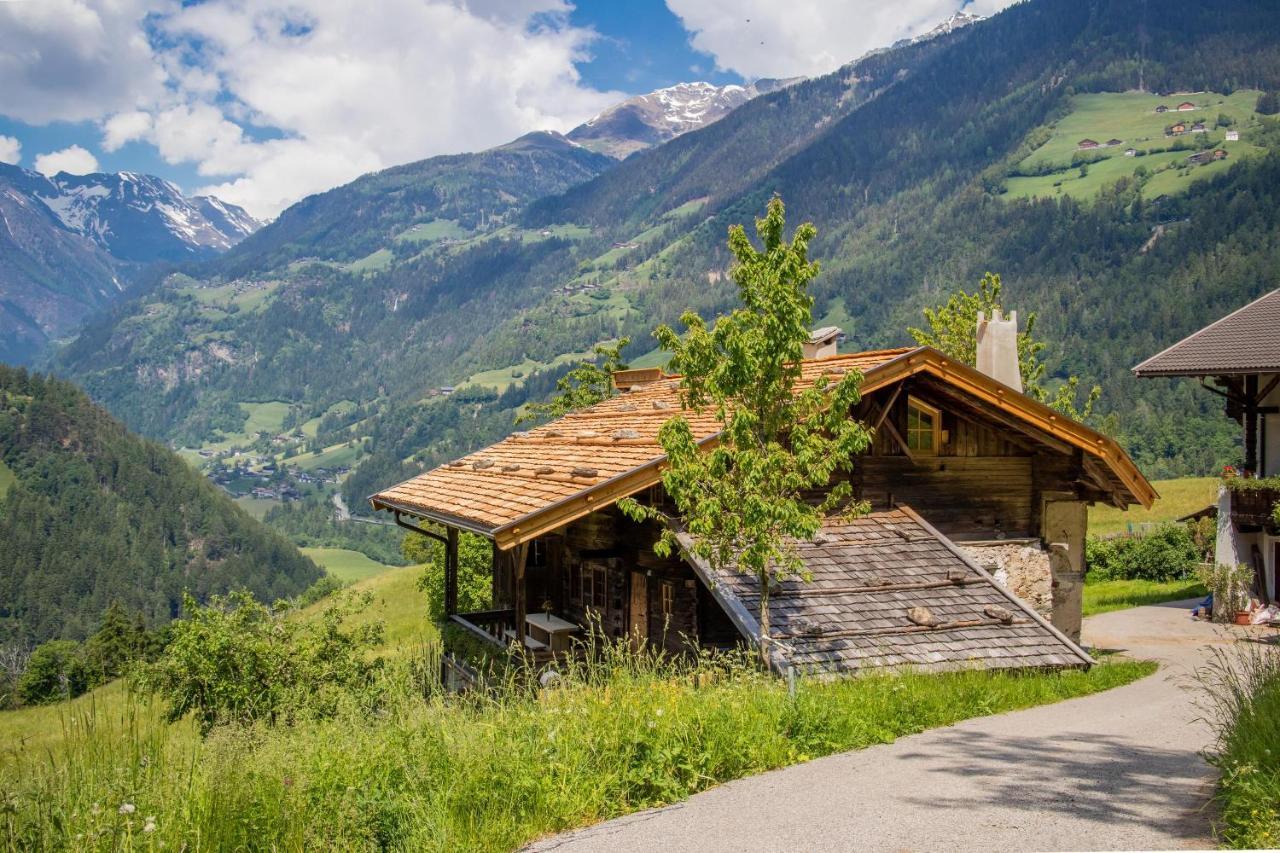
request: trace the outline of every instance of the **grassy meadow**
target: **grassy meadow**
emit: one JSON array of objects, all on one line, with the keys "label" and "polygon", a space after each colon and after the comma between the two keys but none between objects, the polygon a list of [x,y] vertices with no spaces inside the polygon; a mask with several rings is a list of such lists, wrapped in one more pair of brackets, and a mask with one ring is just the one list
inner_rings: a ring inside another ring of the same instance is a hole
[{"label": "grassy meadow", "polygon": [[1207,596],[1207,590],[1196,580],[1157,581],[1130,579],[1126,580],[1086,581],[1083,594],[1083,612],[1086,616],[1135,607]]},{"label": "grassy meadow", "polygon": [[[1007,184],[1007,198],[1070,196],[1081,200],[1092,198],[1105,186],[1123,177],[1133,177],[1141,166],[1151,175],[1144,179],[1143,196],[1150,198],[1182,192],[1195,180],[1207,178],[1230,167],[1232,162],[1264,151],[1246,141],[1247,132],[1258,121],[1254,108],[1260,92],[1240,89],[1230,95],[1211,93],[1159,95],[1139,92],[1085,94],[1074,97],[1071,112],[1052,125],[1050,138],[1017,165],[1025,171],[1046,164],[1054,170],[1045,175],[1009,177]],[[1185,161],[1202,138],[1230,152],[1227,160],[1187,168]],[[1208,132],[1171,138],[1164,135],[1164,128],[1178,121],[1204,121]],[[1226,142],[1226,129],[1215,126],[1220,114],[1236,122],[1231,129],[1241,131],[1241,140]],[[1071,162],[1077,154],[1100,155],[1106,158],[1088,165],[1084,175]],[[1155,113],[1158,104],[1174,107],[1184,100],[1198,104],[1195,111]],[[1119,145],[1082,151],[1077,144],[1086,137],[1104,145],[1113,138],[1121,140]],[[1169,150],[1177,139],[1186,140],[1192,149]],[[1126,148],[1135,148],[1146,156],[1124,157]]]},{"label": "grassy meadow", "polygon": [[303,547],[300,551],[329,573],[344,582],[350,583],[363,580],[382,573],[393,567],[375,561],[361,552],[341,548],[319,547]]},{"label": "grassy meadow", "polygon": [[1215,477],[1191,477],[1156,481],[1152,484],[1160,495],[1150,511],[1137,505],[1124,511],[1111,506],[1095,505],[1089,509],[1089,535],[1100,536],[1128,532],[1131,526],[1135,529],[1140,525],[1172,521],[1210,505],[1216,504],[1219,479]]},{"label": "grassy meadow", "polygon": [[0,499],[4,498],[10,488],[16,480],[16,474],[7,465],[3,460],[0,460]]},{"label": "grassy meadow", "polygon": [[277,727],[219,727],[202,741],[188,723],[166,724],[156,703],[118,687],[118,699],[39,710],[42,738],[8,739],[0,758],[0,820],[8,849],[79,850],[187,849],[509,850],[546,835],[679,800],[729,780],[844,750],[863,748],[960,720],[1085,695],[1124,684],[1155,671],[1154,663],[1107,662],[1085,672],[1003,674],[972,671],[930,676],[910,674],[825,682],[802,680],[794,697],[781,682],[739,664],[672,663],[618,653],[589,668],[567,674],[561,687],[537,692],[511,687],[494,697],[422,696],[403,666],[386,670],[391,697],[373,713],[359,700],[330,718]]}]

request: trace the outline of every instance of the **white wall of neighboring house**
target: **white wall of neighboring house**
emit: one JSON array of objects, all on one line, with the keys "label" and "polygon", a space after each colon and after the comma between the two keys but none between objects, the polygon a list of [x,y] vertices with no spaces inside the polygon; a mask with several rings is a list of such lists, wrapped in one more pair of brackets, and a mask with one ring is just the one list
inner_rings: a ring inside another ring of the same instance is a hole
[{"label": "white wall of neighboring house", "polygon": [[[1263,461],[1262,472],[1263,476],[1280,476],[1280,414],[1266,414],[1265,419],[1265,429],[1260,431],[1260,439],[1263,443],[1260,456]],[[1280,384],[1262,400],[1262,407],[1280,407]],[[1271,381],[1271,377],[1264,375],[1259,382],[1264,387]]]}]

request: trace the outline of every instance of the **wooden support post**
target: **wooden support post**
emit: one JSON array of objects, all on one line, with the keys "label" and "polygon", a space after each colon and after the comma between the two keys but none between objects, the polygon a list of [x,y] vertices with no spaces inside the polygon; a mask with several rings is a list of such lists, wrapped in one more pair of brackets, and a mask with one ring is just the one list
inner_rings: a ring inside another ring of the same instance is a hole
[{"label": "wooden support post", "polygon": [[1249,471],[1258,472],[1258,416],[1257,409],[1259,404],[1258,393],[1258,375],[1250,375],[1245,377],[1245,386],[1243,416],[1245,461],[1243,466]]},{"label": "wooden support post", "polygon": [[458,593],[459,537],[458,528],[448,526],[445,550],[445,579],[444,602],[446,616],[452,616],[458,612]]},{"label": "wooden support post", "polygon": [[514,589],[515,635],[520,640],[522,648],[525,634],[525,625],[527,613],[527,593],[525,577],[528,550],[529,546],[527,542],[516,546],[513,550],[513,575]]}]

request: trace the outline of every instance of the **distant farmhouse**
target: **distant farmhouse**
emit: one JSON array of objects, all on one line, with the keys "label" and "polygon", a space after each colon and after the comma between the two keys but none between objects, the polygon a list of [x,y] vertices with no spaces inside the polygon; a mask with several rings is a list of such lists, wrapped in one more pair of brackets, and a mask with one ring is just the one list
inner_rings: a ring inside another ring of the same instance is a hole
[{"label": "distant farmhouse", "polygon": [[1177,136],[1185,134],[1187,131],[1187,125],[1181,121],[1165,128],[1165,136]]},{"label": "distant farmhouse", "polygon": [[1130,147],[1125,150],[1124,156],[1129,157],[1135,157],[1137,154],[1137,149]]},{"label": "distant farmhouse", "polygon": [[1106,144],[1107,147],[1112,147],[1117,146],[1123,144],[1123,140],[1112,138]]},{"label": "distant farmhouse", "polygon": [[1086,138],[1079,141],[1077,147],[1079,149],[1094,149],[1100,147],[1099,142],[1088,138]]},{"label": "distant farmhouse", "polygon": [[1214,161],[1226,159],[1229,153],[1223,149],[1216,149],[1211,151],[1207,150],[1190,155],[1186,159],[1189,164],[1200,165]]},{"label": "distant farmhouse", "polygon": [[1196,106],[1194,103],[1187,101],[1180,103],[1177,107],[1177,111],[1192,111],[1198,108]]},{"label": "distant farmhouse", "polygon": [[1235,130],[1227,130],[1225,136],[1225,141],[1239,141],[1239,131]]},{"label": "distant farmhouse", "polygon": [[1207,132],[1206,124],[1202,121],[1197,121],[1191,126],[1190,131],[1192,133],[1203,133]]},{"label": "distant farmhouse", "polygon": [[1155,113],[1160,114],[1167,113],[1170,109],[1167,105],[1161,104],[1155,108]]}]

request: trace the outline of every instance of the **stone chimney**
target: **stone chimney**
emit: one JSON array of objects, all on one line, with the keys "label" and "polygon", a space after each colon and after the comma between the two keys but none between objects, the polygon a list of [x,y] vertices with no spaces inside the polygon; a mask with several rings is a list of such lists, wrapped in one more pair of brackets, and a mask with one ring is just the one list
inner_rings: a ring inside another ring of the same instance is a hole
[{"label": "stone chimney", "polygon": [[977,314],[977,369],[984,374],[1020,392],[1023,390],[1018,359],[1017,336],[1017,311],[1010,312],[1007,318],[1002,318],[1000,309],[994,309],[988,319],[983,311]]},{"label": "stone chimney", "polygon": [[803,346],[803,358],[808,359],[823,358],[837,354],[838,344],[844,337],[843,331],[839,327],[830,326],[817,329],[811,332],[809,340]]}]

